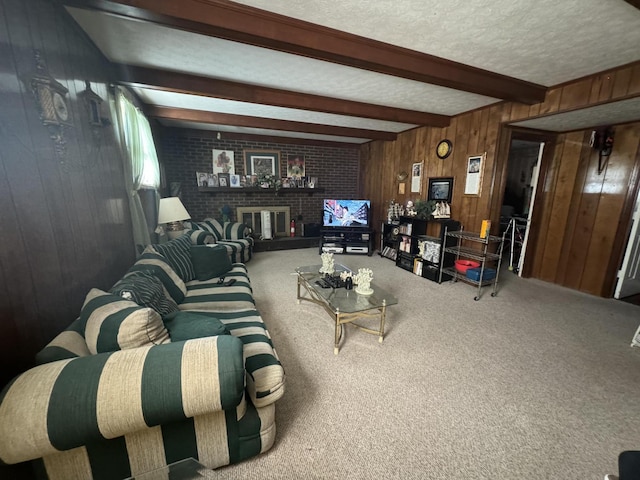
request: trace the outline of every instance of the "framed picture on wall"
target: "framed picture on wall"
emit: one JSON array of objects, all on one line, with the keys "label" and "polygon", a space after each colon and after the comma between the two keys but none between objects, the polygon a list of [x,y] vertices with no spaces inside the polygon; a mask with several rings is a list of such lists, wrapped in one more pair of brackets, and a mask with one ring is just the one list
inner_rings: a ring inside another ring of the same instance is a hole
[{"label": "framed picture on wall", "polygon": [[256,150],[245,150],[243,152],[245,164],[245,173],[248,175],[272,175],[280,178],[280,151]]},{"label": "framed picture on wall", "polygon": [[480,195],[484,165],[485,154],[481,154],[468,157],[464,195]]},{"label": "framed picture on wall", "polygon": [[207,187],[208,185],[208,177],[210,175],[206,172],[196,172],[196,176],[197,184],[200,187]]},{"label": "framed picture on wall", "polygon": [[433,200],[439,202],[451,203],[453,190],[453,177],[435,177],[429,178],[428,185],[427,200]]},{"label": "framed picture on wall", "polygon": [[235,174],[234,153],[232,150],[219,150],[213,149],[213,173],[224,173]]},{"label": "framed picture on wall", "polygon": [[413,163],[412,167],[411,184],[411,193],[420,193],[421,189],[421,185],[422,171],[423,163]]},{"label": "framed picture on wall", "polygon": [[305,176],[305,160],[303,155],[289,155],[287,159],[287,176],[293,178],[299,178]]}]

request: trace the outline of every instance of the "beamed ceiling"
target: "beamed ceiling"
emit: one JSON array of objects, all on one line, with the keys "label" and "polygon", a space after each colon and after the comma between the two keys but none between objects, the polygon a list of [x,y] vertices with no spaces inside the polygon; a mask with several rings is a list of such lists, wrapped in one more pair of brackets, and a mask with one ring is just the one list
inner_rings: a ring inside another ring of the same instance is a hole
[{"label": "beamed ceiling", "polygon": [[[130,87],[147,106],[146,113],[166,126],[210,130],[225,136],[256,135],[359,144],[375,140],[394,140],[398,133],[421,126],[447,127],[452,116],[502,101],[513,101],[530,104],[541,102],[550,87],[640,60],[640,0],[451,0],[340,0],[293,1],[289,0],[122,0],[58,0],[110,61],[115,64],[119,82]],[[563,131],[600,125],[640,119],[640,110],[637,98],[566,116],[558,115],[523,122],[522,126],[544,130]]]}]

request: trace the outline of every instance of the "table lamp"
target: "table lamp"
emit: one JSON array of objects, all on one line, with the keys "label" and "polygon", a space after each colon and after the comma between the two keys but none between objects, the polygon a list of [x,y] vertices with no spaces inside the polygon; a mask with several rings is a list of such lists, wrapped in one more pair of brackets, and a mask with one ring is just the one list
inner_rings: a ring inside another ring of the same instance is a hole
[{"label": "table lamp", "polygon": [[176,238],[183,234],[184,228],[183,221],[190,219],[190,216],[179,197],[168,197],[166,198],[161,198],[159,206],[158,221],[159,224],[166,224],[165,228],[168,236],[171,239]]}]

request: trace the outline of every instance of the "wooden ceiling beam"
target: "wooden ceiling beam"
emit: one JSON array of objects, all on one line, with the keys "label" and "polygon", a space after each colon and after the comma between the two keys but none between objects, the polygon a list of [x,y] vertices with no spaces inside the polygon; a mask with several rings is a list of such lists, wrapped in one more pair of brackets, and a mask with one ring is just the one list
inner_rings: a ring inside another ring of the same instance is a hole
[{"label": "wooden ceiling beam", "polygon": [[144,112],[153,117],[190,122],[213,124],[286,131],[310,133],[326,135],[389,141],[396,140],[397,134],[393,132],[376,131],[372,130],[297,122],[239,115],[196,110],[153,106],[147,106]]},{"label": "wooden ceiling beam", "polygon": [[124,65],[118,65],[119,81],[134,86],[148,87],[164,91],[196,95],[260,104],[299,109],[403,123],[414,125],[425,125],[442,128],[449,125],[451,118],[447,116],[338,99],[240,83],[169,71]]},{"label": "wooden ceiling beam", "polygon": [[129,18],[146,21],[191,32],[285,52],[450,88],[509,101],[531,104],[544,102],[546,87],[427,54],[381,42],[225,0],[134,0],[59,0],[68,5],[94,9]]}]

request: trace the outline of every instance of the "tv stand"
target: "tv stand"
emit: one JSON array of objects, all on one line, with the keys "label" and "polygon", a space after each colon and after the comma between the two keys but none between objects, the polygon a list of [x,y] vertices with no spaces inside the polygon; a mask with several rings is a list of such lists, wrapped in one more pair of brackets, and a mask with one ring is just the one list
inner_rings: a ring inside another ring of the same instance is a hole
[{"label": "tv stand", "polygon": [[320,233],[319,252],[320,254],[325,252],[341,254],[366,254],[372,256],[374,249],[374,230],[363,228],[355,230],[351,228],[331,228],[329,229],[321,229]]}]

